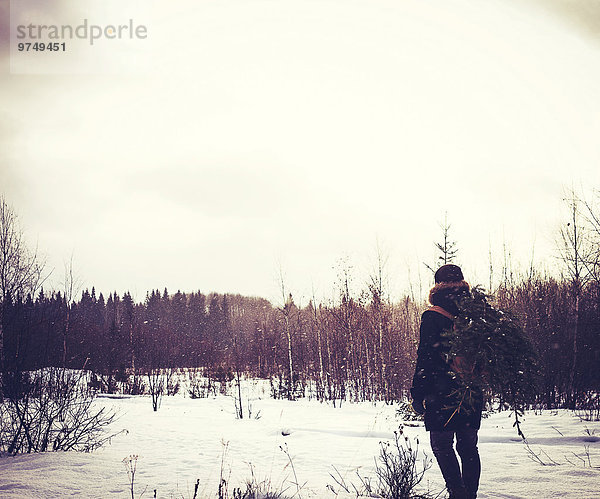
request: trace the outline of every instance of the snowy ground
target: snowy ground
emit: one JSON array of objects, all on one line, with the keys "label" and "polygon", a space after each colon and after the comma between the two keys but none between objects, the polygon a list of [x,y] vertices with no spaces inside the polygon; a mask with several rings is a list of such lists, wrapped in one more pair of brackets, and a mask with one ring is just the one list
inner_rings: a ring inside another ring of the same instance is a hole
[{"label": "snowy ground", "polygon": [[[196,479],[200,480],[199,497],[216,497],[221,474],[228,481],[230,493],[234,486],[242,486],[253,473],[257,481],[270,480],[271,490],[284,490],[287,497],[336,497],[327,485],[340,489],[330,475],[335,467],[348,483],[359,484],[357,472],[364,476],[373,475],[374,458],[379,452],[379,442],[391,438],[401,422],[395,415],[395,407],[378,404],[344,404],[341,408],[306,400],[292,402],[271,400],[265,392],[252,400],[253,419],[236,420],[233,398],[225,396],[193,400],[183,396],[165,397],[158,412],[153,412],[149,397],[100,398],[99,403],[112,406],[120,413],[113,430],[127,429],[104,448],[91,454],[73,453],[50,453],[0,458],[0,498],[56,498],[77,495],[88,498],[131,498],[124,460],[129,455],[138,455],[134,497],[152,498],[156,488],[158,498],[192,498]],[[479,498],[600,498],[600,422],[584,422],[568,411],[546,411],[541,414],[527,413],[523,427],[532,450],[546,465],[534,461],[512,427],[508,413],[495,414],[484,420],[480,434],[480,450],[483,466]],[[424,487],[436,493],[444,489],[441,476],[435,464],[426,474]],[[423,427],[405,427],[405,434],[420,440],[419,448],[431,456],[427,435]],[[299,494],[295,485],[294,470],[301,488]],[[284,449],[292,459],[293,468]]]}]

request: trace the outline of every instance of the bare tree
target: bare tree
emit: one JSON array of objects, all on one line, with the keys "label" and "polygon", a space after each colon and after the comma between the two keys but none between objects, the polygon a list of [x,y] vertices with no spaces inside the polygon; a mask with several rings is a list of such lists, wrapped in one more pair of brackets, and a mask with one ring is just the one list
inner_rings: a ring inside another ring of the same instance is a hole
[{"label": "bare tree", "polygon": [[63,332],[63,341],[62,366],[66,368],[67,352],[67,339],[69,335],[70,321],[70,312],[74,297],[79,291],[81,284],[80,280],[74,275],[73,260],[73,255],[72,253],[69,262],[64,264],[64,267],[63,296],[65,304],[65,324]]},{"label": "bare tree", "polygon": [[282,294],[283,305],[281,309],[284,317],[284,328],[287,339],[289,377],[288,384],[288,399],[293,401],[294,395],[294,371],[292,349],[292,338],[290,318],[291,311],[294,305],[292,295],[286,296],[285,283],[281,266],[279,272],[281,294]]},{"label": "bare tree", "polygon": [[502,278],[502,285],[504,290],[513,290],[515,286],[515,277],[513,272],[513,268],[512,251],[509,245],[504,238],[503,243],[503,255]]},{"label": "bare tree", "polygon": [[[325,384],[326,386],[322,346],[322,331],[323,327],[319,309],[315,297],[314,289],[313,287],[312,299],[309,303],[309,309],[312,311],[310,324],[313,329],[312,334],[316,333],[317,349],[318,357],[319,373],[318,396],[319,400],[323,400],[325,395]],[[329,374],[327,371],[327,386],[329,386]]]},{"label": "bare tree", "polygon": [[384,338],[389,336],[388,326],[389,320],[388,316],[389,312],[389,301],[386,295],[386,285],[385,281],[387,281],[386,268],[388,257],[382,251],[378,243],[377,247],[376,264],[369,278],[368,288],[370,296],[371,308],[370,319],[377,338],[377,354],[376,358],[379,365],[377,371],[379,390],[381,390],[386,398],[389,394],[386,371],[390,363],[386,360],[385,356],[386,350],[389,358],[389,348],[385,349]]},{"label": "bare tree", "polygon": [[0,195],[0,371],[4,373],[5,365],[3,323],[3,309],[6,302],[14,299],[18,296],[23,296],[29,293],[34,294],[42,282],[42,275],[45,262],[38,256],[37,249],[33,251],[29,250],[26,244],[23,231],[19,224],[16,212],[9,206],[4,197]]},{"label": "bare tree", "polygon": [[90,451],[100,447],[115,435],[105,433],[115,416],[114,412],[94,405],[95,395],[88,383],[86,373],[52,367],[47,367],[36,371],[22,374],[22,379],[0,407],[0,452],[6,452],[10,454],[69,450]]},{"label": "bare tree", "polygon": [[[583,263],[590,278],[598,285],[600,285],[600,214],[596,206],[593,201],[583,200],[583,204],[585,208],[584,213],[584,217],[590,230],[587,235],[588,251]],[[596,191],[596,198],[600,199],[600,191]]]},{"label": "bare tree", "polygon": [[493,259],[492,252],[491,239],[488,244],[489,246],[488,250],[489,268],[489,286],[488,290],[491,294],[493,291],[493,278],[494,274]]},{"label": "bare tree", "polygon": [[339,302],[337,306],[332,308],[331,311],[335,319],[335,325],[333,331],[334,336],[337,337],[341,347],[339,354],[343,363],[342,371],[343,375],[338,375],[338,381],[343,392],[354,383],[355,393],[358,393],[358,387],[360,380],[358,376],[356,357],[359,344],[355,327],[357,321],[358,307],[350,289],[350,283],[352,279],[352,267],[347,259],[343,258],[339,263],[337,288],[338,286]]},{"label": "bare tree", "polygon": [[583,289],[589,278],[585,263],[589,257],[589,248],[584,237],[585,234],[580,211],[580,202],[574,190],[571,190],[565,200],[569,210],[569,222],[560,229],[559,249],[569,277],[573,304],[571,323],[573,350],[568,389],[569,405],[574,409],[576,402],[576,383],[575,376],[577,371],[580,301]]}]

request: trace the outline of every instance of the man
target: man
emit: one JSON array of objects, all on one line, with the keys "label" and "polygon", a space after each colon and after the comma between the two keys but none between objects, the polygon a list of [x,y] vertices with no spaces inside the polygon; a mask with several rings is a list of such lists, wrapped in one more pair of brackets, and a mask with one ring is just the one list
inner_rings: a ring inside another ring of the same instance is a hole
[{"label": "man", "polygon": [[[430,290],[429,300],[433,306],[422,314],[417,362],[411,390],[414,411],[425,415],[425,427],[430,433],[431,446],[447,486],[451,499],[476,499],[481,468],[477,445],[477,432],[480,427],[483,398],[479,391],[471,391],[467,402],[460,384],[460,368],[455,364],[451,364],[448,355],[448,345],[442,336],[442,332],[452,330],[454,317],[459,313],[458,304],[461,298],[470,293],[469,283],[465,282],[460,267],[450,264],[440,267],[435,274],[435,286]],[[462,471],[452,444],[456,436],[456,447],[462,466]]]}]

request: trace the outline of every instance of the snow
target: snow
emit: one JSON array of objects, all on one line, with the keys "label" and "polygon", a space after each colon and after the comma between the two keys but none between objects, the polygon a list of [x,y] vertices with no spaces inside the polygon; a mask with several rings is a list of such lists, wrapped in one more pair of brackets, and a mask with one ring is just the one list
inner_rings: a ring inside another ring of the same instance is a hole
[{"label": "snow", "polygon": [[[223,395],[201,399],[191,399],[181,395],[164,398],[159,412],[153,412],[150,397],[98,398],[97,403],[113,407],[119,415],[112,427],[114,431],[127,430],[113,438],[110,444],[93,453],[48,453],[0,458],[0,498],[52,498],[78,495],[89,498],[131,498],[124,457],[138,455],[134,497],[152,497],[155,488],[159,498],[193,498],[195,480],[200,480],[198,497],[216,497],[221,476],[228,482],[230,494],[235,486],[245,489],[245,481],[252,476],[291,497],[335,497],[327,485],[339,492],[339,487],[331,476],[337,469],[346,482],[360,484],[357,475],[372,476],[380,441],[391,439],[402,422],[396,415],[397,406],[364,403],[356,404],[345,403],[340,407],[305,399],[291,402],[270,399],[266,387],[253,383],[251,390],[252,419],[236,420],[234,398]],[[479,447],[483,466],[479,498],[600,498],[600,422],[585,422],[570,411],[526,412],[522,428],[528,439],[529,449],[520,441],[508,412],[494,413],[482,422]],[[414,442],[419,439],[419,449],[431,456],[428,435],[419,422],[417,426],[405,426],[404,431]],[[443,489],[443,480],[435,463],[425,474],[423,486],[436,493]],[[244,410],[247,415],[248,401],[245,397]]]}]

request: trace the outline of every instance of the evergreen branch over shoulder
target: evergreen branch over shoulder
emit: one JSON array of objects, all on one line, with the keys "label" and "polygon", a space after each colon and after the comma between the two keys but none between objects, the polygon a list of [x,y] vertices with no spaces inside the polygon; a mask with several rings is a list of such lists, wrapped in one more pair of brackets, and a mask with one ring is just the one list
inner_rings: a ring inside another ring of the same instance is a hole
[{"label": "evergreen branch over shoulder", "polygon": [[459,313],[454,322],[454,328],[443,334],[449,345],[449,363],[456,374],[462,390],[467,392],[474,388],[487,390],[501,401],[508,403],[515,416],[515,425],[521,437],[520,418],[526,405],[534,401],[539,373],[534,349],[531,341],[516,319],[509,314],[495,308],[489,304],[488,297],[480,287],[472,289],[472,294],[463,298],[459,304]]}]

